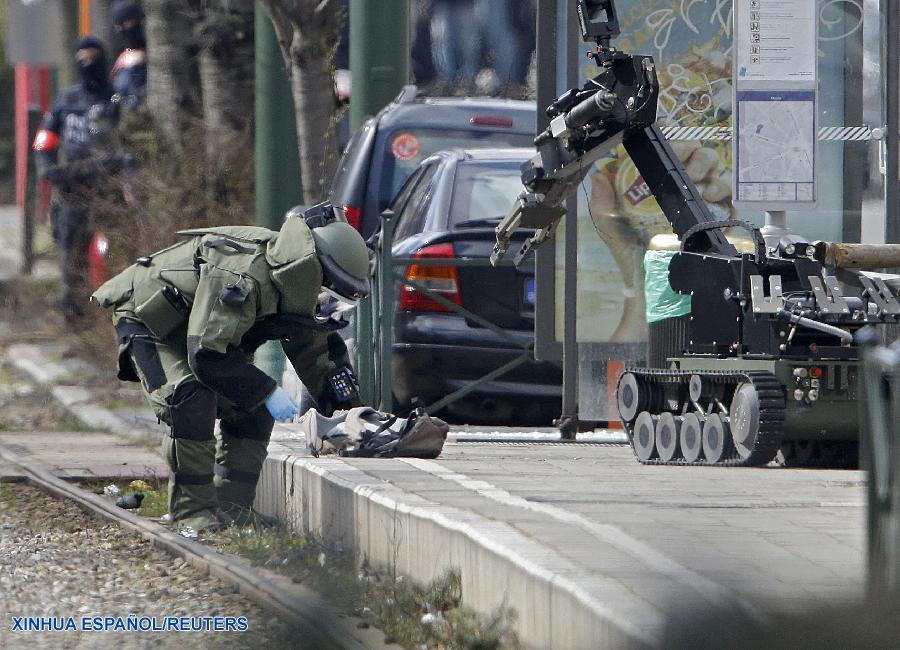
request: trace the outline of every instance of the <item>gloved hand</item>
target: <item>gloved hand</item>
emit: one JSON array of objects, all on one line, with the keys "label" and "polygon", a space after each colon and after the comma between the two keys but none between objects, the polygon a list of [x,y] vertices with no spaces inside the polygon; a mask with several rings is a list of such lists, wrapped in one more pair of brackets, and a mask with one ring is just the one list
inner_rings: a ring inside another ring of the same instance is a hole
[{"label": "gloved hand", "polygon": [[266,407],[275,420],[283,420],[291,418],[298,414],[298,407],[287,391],[278,386],[265,402]]}]

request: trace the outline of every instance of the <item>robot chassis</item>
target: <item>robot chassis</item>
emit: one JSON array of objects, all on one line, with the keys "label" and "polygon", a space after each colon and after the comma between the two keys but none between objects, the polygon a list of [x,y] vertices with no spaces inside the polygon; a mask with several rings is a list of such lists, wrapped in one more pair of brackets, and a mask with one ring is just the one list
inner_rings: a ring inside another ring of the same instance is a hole
[{"label": "robot chassis", "polygon": [[[717,221],[655,123],[659,86],[653,57],[619,52],[610,43],[620,32],[614,0],[578,0],[577,10],[585,42],[596,42],[596,49],[588,54],[602,71],[595,78],[559,97],[547,110],[551,126],[534,139],[538,154],[521,168],[524,191],[496,230],[497,242],[491,258],[494,264],[506,254],[512,232],[521,227],[535,231],[514,257],[517,265],[549,238],[565,212],[564,201],[575,192],[597,159],[621,143],[643,176],[682,245],[670,264],[670,284],[678,293],[692,296],[691,314],[663,343],[667,368],[627,368],[617,386],[617,409],[638,460],[645,464],[760,466],[770,463],[780,451],[786,466],[856,466],[859,434],[860,340],[877,336],[875,327],[900,322],[900,304],[895,293],[899,277],[865,271],[900,266],[900,246],[871,246],[807,241],[793,233],[767,243],[758,227],[743,221]],[[755,252],[741,255],[725,237],[724,229],[742,228],[752,235]]]}]

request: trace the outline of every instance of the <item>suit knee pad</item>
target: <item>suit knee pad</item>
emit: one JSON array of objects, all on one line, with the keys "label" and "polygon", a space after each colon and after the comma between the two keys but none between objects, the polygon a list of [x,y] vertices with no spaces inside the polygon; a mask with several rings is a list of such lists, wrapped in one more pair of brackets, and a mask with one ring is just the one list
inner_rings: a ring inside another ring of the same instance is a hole
[{"label": "suit knee pad", "polygon": [[236,438],[259,441],[268,444],[274,425],[274,419],[265,407],[261,407],[251,412],[234,419],[222,420],[220,425],[222,434]]},{"label": "suit knee pad", "polygon": [[196,381],[190,381],[179,385],[169,399],[168,411],[172,438],[201,441],[214,440],[214,434],[217,409],[217,398],[214,392]]}]

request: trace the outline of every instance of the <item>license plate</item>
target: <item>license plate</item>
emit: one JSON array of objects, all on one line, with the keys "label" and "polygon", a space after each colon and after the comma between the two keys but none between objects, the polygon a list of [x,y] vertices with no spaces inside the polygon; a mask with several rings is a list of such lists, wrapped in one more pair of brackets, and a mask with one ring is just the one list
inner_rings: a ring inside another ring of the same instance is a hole
[{"label": "license plate", "polygon": [[536,302],[536,286],[535,279],[531,278],[526,280],[524,286],[524,303],[527,305],[534,306]]}]

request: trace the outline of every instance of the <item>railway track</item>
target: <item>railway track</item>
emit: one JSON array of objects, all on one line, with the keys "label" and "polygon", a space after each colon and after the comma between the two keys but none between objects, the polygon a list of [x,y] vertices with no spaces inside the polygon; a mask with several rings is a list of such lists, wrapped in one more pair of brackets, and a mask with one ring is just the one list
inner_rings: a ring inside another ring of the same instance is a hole
[{"label": "railway track", "polygon": [[197,542],[189,540],[156,522],[117,507],[111,502],[57,477],[45,469],[32,465],[6,447],[0,446],[0,458],[28,483],[51,495],[72,502],[83,510],[115,523],[125,530],[134,532],[204,573],[217,577],[260,606],[303,630],[304,640],[310,647],[359,649],[374,646],[368,637],[365,643],[359,638],[361,631],[356,629],[352,619],[341,617],[323,603],[316,593],[279,576],[265,575],[245,561],[218,553]]}]

